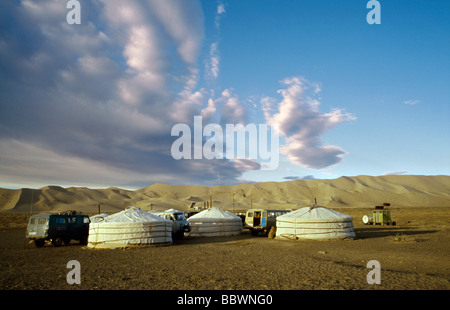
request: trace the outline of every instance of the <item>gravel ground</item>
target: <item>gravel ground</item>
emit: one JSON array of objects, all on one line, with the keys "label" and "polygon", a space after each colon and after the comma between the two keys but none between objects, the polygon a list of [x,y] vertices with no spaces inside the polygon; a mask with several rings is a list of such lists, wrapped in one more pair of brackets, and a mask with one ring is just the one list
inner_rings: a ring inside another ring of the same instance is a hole
[{"label": "gravel ground", "polygon": [[[0,289],[5,290],[17,289],[22,290],[52,290],[56,289],[71,290],[218,290],[354,290],[450,290],[450,241],[449,226],[441,224],[434,227],[404,225],[377,227],[355,225],[357,240],[317,241],[284,241],[260,236],[254,237],[247,230],[239,236],[206,238],[188,238],[166,246],[154,246],[138,248],[93,250],[80,245],[76,242],[57,248],[49,244],[39,249],[25,239],[25,228],[4,228],[0,230]],[[369,260],[376,260],[380,263],[381,284],[367,284],[367,276],[371,269],[366,266]],[[67,275],[72,269],[66,268],[69,260],[77,260],[80,264],[81,284],[68,284]]]}]

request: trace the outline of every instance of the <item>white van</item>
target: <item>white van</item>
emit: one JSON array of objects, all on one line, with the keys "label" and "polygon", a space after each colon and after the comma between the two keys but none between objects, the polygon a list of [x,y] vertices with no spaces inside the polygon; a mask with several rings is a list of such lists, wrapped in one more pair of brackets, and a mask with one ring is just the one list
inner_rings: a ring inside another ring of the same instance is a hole
[{"label": "white van", "polygon": [[184,235],[185,232],[190,232],[190,225],[185,216],[184,213],[175,209],[171,209],[161,212],[152,212],[152,213],[165,219],[170,220],[173,222],[172,231],[172,237],[174,240],[177,239],[182,239]]}]

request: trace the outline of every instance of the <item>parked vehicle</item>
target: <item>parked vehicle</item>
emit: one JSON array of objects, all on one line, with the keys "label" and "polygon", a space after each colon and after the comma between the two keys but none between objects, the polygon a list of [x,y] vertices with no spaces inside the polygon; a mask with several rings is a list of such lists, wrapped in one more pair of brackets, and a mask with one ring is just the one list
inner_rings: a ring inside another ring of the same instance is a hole
[{"label": "parked vehicle", "polygon": [[242,221],[243,227],[245,224],[246,212],[247,214],[246,210],[235,210],[233,211],[229,211],[232,213],[240,217]]},{"label": "parked vehicle", "polygon": [[391,212],[392,211],[384,208],[390,206],[390,203],[383,203],[383,206],[376,206],[372,213],[372,215],[364,215],[362,219],[364,224],[367,225],[396,225],[396,222],[392,220]]},{"label": "parked vehicle", "polygon": [[37,247],[42,247],[48,239],[54,246],[59,247],[64,241],[64,244],[69,244],[72,239],[78,241],[82,244],[87,244],[88,239],[90,218],[86,215],[78,214],[74,211],[69,211],[71,212],[56,214],[36,214],[31,216],[26,231],[26,238],[33,240]]},{"label": "parked vehicle", "polygon": [[170,209],[162,212],[154,212],[155,215],[165,218],[165,219],[173,221],[172,231],[172,235],[173,239],[182,239],[184,235],[185,232],[190,232],[190,225],[186,218],[184,213],[180,211],[174,209]]},{"label": "parked vehicle", "polygon": [[262,232],[267,235],[271,228],[276,225],[276,217],[288,213],[292,210],[280,209],[249,209],[246,213],[244,226],[250,230],[252,234],[256,236],[260,232]]}]

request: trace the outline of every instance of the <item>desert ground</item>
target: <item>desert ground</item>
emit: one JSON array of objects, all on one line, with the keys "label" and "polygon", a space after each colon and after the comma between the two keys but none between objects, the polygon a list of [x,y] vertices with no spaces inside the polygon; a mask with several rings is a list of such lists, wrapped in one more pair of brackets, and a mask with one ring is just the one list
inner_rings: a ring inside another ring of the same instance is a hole
[{"label": "desert ground", "polygon": [[[394,226],[368,226],[363,224],[361,219],[364,214],[370,214],[371,207],[357,207],[333,208],[338,211],[352,216],[357,238],[353,240],[316,241],[310,240],[284,240],[270,239],[264,236],[253,236],[245,229],[241,235],[226,237],[212,237],[186,238],[175,242],[171,245],[121,249],[89,249],[73,241],[67,246],[56,247],[49,245],[39,248],[25,239],[25,229],[30,214],[18,212],[0,212],[0,289],[5,290],[133,290],[319,290],[450,290],[450,205],[438,207],[391,207],[393,219],[398,223]],[[71,260],[79,260],[81,268],[81,284],[68,284],[66,278],[69,270],[66,265]],[[377,260],[380,264],[381,284],[368,284],[367,276],[371,269],[366,266],[370,260]]]}]

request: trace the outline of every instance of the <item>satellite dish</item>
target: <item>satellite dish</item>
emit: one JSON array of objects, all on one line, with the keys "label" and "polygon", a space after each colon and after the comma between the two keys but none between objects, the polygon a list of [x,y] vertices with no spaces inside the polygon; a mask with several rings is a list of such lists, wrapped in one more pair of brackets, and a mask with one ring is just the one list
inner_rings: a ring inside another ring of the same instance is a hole
[{"label": "satellite dish", "polygon": [[364,224],[371,224],[373,221],[373,216],[371,215],[364,215],[362,219]]}]

